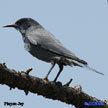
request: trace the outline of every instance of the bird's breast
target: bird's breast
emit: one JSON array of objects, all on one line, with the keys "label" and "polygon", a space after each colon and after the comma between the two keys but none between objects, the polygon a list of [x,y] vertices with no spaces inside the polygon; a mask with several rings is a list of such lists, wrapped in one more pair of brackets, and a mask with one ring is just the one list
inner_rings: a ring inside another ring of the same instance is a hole
[{"label": "bird's breast", "polygon": [[29,38],[23,37],[24,45],[25,50],[27,51],[33,56],[43,61],[50,62],[51,62],[51,58],[55,55],[53,54],[47,50],[38,45],[35,45],[31,43],[28,39]]},{"label": "bird's breast", "polygon": [[26,51],[30,51],[31,50],[31,46],[29,40],[25,37],[23,37],[24,47]]}]

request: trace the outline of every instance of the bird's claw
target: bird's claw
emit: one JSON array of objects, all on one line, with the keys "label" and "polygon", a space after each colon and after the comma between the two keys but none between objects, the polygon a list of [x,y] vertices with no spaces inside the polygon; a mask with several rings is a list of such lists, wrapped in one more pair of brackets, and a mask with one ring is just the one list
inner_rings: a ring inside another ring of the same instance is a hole
[{"label": "bird's claw", "polygon": [[58,86],[62,86],[62,83],[60,81],[56,82],[52,81]]}]

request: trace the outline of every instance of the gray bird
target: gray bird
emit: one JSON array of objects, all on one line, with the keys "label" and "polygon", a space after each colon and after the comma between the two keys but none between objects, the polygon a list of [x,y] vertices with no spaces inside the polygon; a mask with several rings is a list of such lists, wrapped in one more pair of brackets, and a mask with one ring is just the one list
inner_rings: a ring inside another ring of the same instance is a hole
[{"label": "gray bird", "polygon": [[23,18],[21,19],[20,19],[13,24],[4,26],[5,27],[13,27],[19,31],[22,35],[22,36],[24,43],[24,48],[33,56],[41,60],[46,62],[50,62],[52,65],[47,74],[45,78],[43,79],[48,79],[48,76],[53,68],[54,68],[55,64],[58,64],[59,68],[59,73],[58,71],[56,78],[55,76],[54,82],[56,82],[56,81],[63,69],[63,67],[68,65],[70,66],[74,66],[85,67],[97,73],[104,75],[103,73],[99,72],[96,70],[89,67],[86,61],[82,60],[75,56],[75,54],[70,51],[71,50],[66,49],[60,41],[56,39],[54,35],[53,35],[45,29],[36,21],[31,18]]}]

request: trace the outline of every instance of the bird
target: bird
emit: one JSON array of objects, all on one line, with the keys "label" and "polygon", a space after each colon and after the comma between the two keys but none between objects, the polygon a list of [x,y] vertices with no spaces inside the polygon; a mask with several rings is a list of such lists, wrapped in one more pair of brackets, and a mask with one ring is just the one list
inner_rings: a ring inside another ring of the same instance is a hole
[{"label": "bird", "polygon": [[59,70],[56,76],[53,81],[56,82],[60,74],[63,70],[63,67],[66,66],[71,66],[71,67],[75,66],[84,67],[95,72],[99,74],[104,75],[104,74],[88,66],[88,63],[86,61],[79,58],[72,52],[65,47],[53,34],[49,32],[38,22],[31,18],[22,18],[18,20],[13,24],[10,24],[2,27],[12,27],[19,31],[21,33],[24,44],[24,46],[25,50],[29,52],[32,56],[36,57],[36,58],[45,62],[51,63],[51,67],[48,72],[44,78],[46,80],[48,80],[48,77],[50,73],[56,64],[59,66]]}]

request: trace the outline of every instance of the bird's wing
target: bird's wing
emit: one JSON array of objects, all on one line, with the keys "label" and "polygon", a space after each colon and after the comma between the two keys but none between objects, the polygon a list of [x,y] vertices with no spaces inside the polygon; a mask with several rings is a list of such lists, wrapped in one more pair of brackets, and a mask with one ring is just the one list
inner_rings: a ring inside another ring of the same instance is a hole
[{"label": "bird's wing", "polygon": [[60,41],[56,39],[53,35],[46,30],[42,28],[38,28],[38,29],[31,32],[29,32],[27,36],[30,42],[35,45],[40,45],[40,47],[44,48],[49,51],[58,55],[63,56],[67,58],[72,59],[84,64],[87,64],[85,61],[81,60],[75,56],[75,54],[70,51],[63,46]]}]

